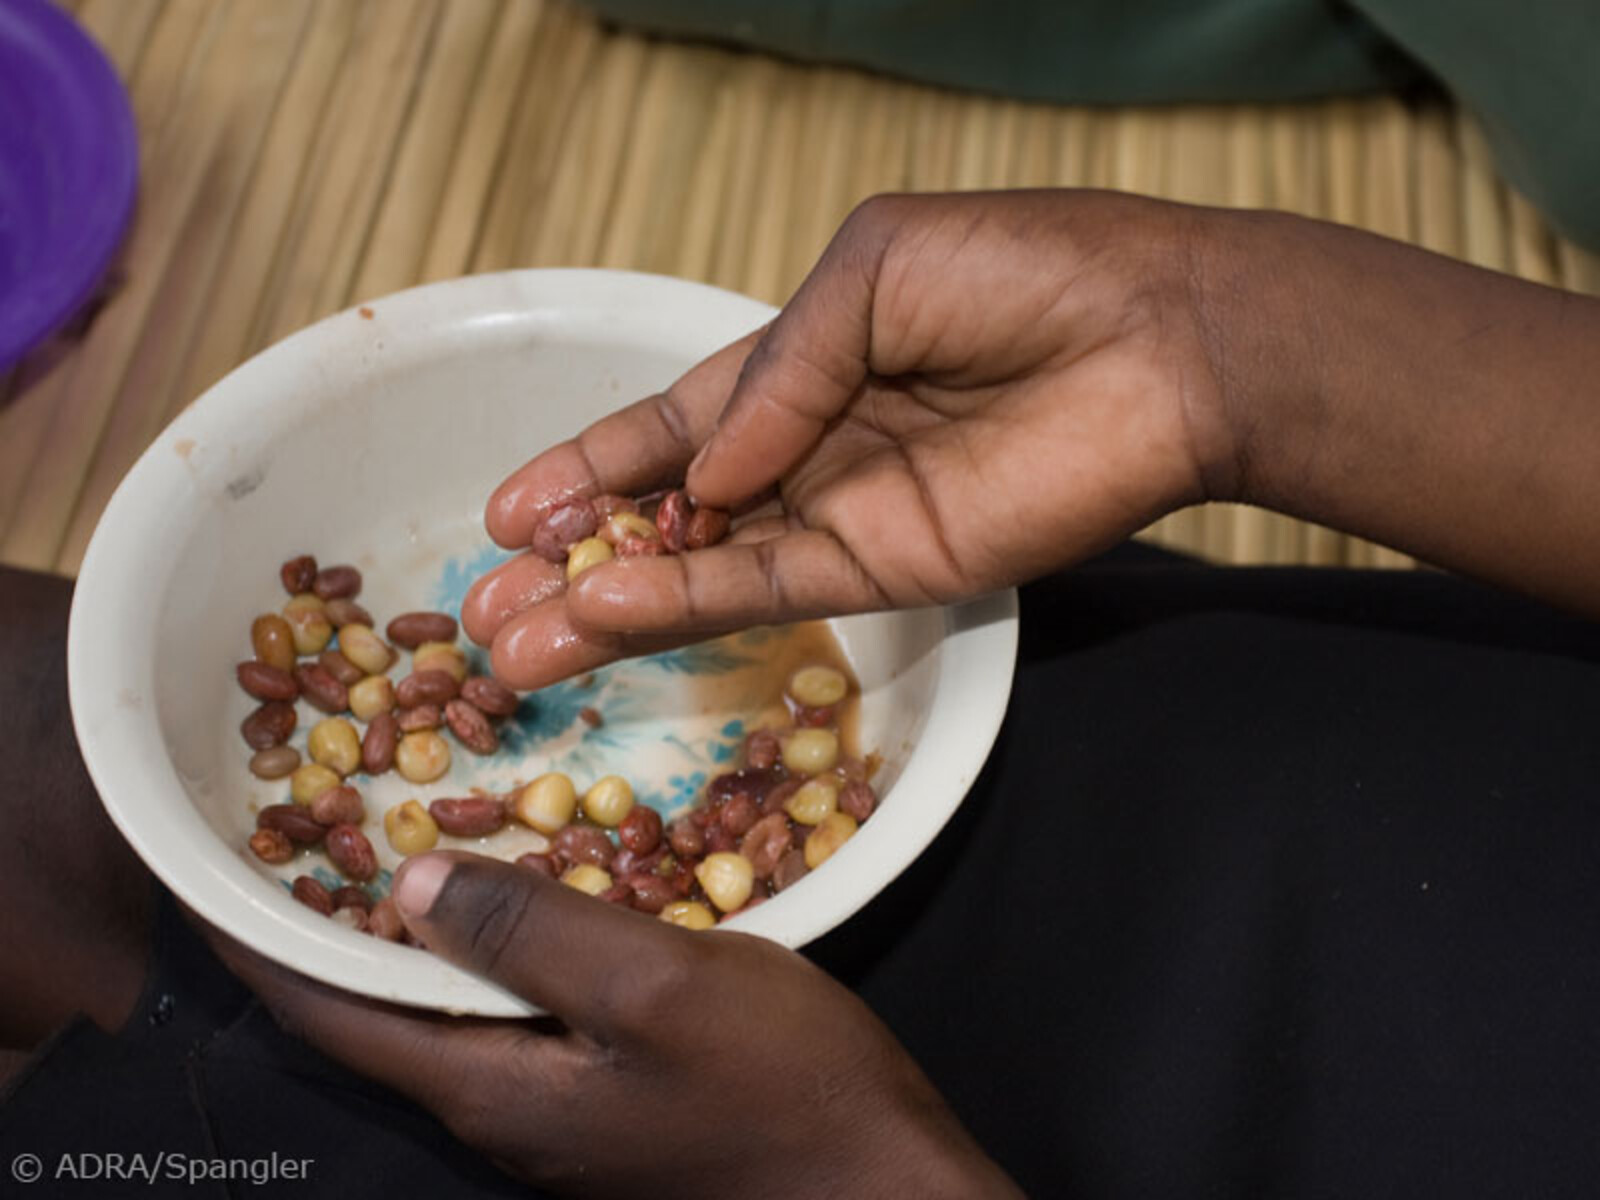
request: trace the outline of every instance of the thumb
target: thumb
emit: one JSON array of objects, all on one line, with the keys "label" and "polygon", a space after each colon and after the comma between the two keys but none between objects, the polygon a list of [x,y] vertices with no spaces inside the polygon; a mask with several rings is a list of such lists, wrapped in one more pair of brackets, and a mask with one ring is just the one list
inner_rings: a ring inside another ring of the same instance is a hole
[{"label": "thumb", "polygon": [[408,859],[394,876],[393,897],[407,925],[433,952],[467,970],[483,976],[557,1015],[568,1025],[602,1037],[621,1035],[649,1020],[662,985],[681,982],[700,946],[697,935],[639,912],[600,901],[526,867],[464,852],[435,852]]},{"label": "thumb", "polygon": [[732,510],[772,485],[810,450],[829,423],[845,409],[870,373],[873,307],[879,269],[896,227],[896,200],[879,196],[858,206],[837,232],[812,272],[749,353],[715,430],[689,467],[685,486],[699,503]]}]

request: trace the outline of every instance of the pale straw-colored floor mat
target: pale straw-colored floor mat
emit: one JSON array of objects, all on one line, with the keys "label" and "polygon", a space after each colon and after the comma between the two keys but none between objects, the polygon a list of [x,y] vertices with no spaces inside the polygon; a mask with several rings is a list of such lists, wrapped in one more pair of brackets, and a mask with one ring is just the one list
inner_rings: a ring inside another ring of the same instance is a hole
[{"label": "pale straw-colored floor mat", "polygon": [[[0,561],[74,573],[109,494],[148,442],[185,404],[245,357],[325,313],[420,281],[523,265],[605,265],[684,275],[780,302],[797,283],[851,206],[877,190],[1103,185],[1193,201],[1282,208],[1353,223],[1492,267],[1583,290],[1600,291],[1600,263],[1549,235],[1536,213],[1497,180],[1475,127],[1443,108],[1411,110],[1388,98],[1300,105],[1101,110],[1021,104],[618,33],[554,0],[78,0],[68,5],[102,43],[129,84],[143,143],[140,207],[115,284],[99,313],[0,381]],[[1150,536],[1224,560],[1368,564],[1406,561],[1354,540],[1253,511],[1216,506],[1168,517]]]}]

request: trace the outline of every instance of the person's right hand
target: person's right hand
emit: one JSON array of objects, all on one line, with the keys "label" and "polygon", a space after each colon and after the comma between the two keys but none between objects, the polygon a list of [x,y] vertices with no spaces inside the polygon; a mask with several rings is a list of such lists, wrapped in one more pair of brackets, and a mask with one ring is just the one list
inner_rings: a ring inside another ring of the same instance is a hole
[{"label": "person's right hand", "polygon": [[626,654],[746,625],[882,608],[946,603],[1024,581],[1116,543],[1167,511],[1207,497],[1209,476],[1229,455],[1218,386],[1196,316],[1187,233],[1201,211],[1105,193],[1021,193],[881,198],[858,208],[775,322],[694,368],[664,394],[640,402],[536,457],[499,488],[487,510],[488,531],[502,546],[525,547],[546,511],[572,495],[636,494],[683,480],[697,502],[741,512],[731,543],[683,556],[618,560],[589,571],[565,589],[559,569],[527,553],[478,582],[462,611],[469,634],[492,647],[495,673],[514,686],[534,687]]}]

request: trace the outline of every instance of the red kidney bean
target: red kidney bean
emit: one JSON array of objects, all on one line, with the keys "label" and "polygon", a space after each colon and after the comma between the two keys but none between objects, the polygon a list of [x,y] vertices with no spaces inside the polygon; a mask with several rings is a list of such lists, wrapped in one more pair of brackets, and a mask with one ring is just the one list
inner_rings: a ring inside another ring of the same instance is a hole
[{"label": "red kidney bean", "polygon": [[668,851],[665,844],[661,844],[648,853],[640,854],[625,846],[616,851],[610,868],[613,874],[620,877],[635,874],[655,872],[666,858]]},{"label": "red kidney bean", "polygon": [[405,927],[397,906],[391,898],[386,897],[374,904],[368,915],[367,932],[385,941],[398,942],[405,934]]},{"label": "red kidney bean", "polygon": [[625,849],[639,855],[647,855],[656,849],[662,841],[663,823],[659,813],[647,805],[637,803],[624,818],[618,827],[618,840]]},{"label": "red kidney bean", "polygon": [[636,910],[657,915],[666,905],[679,898],[677,891],[671,882],[657,875],[636,873],[625,877],[632,890],[631,904]]},{"label": "red kidney bean", "polygon": [[415,611],[403,614],[392,619],[386,628],[388,640],[412,651],[425,642],[453,642],[457,635],[457,621],[446,613],[427,611]]},{"label": "red kidney bean", "polygon": [[280,579],[286,591],[291,595],[297,595],[311,590],[318,570],[316,559],[308,554],[287,560],[280,568]]},{"label": "red kidney bean", "polygon": [[584,706],[578,710],[578,718],[591,729],[597,729],[604,725],[604,719],[599,710],[591,706]]},{"label": "red kidney bean", "polygon": [[359,624],[372,627],[373,619],[369,611],[354,600],[344,597],[337,597],[325,603],[325,616],[336,629],[351,624]]},{"label": "red kidney bean", "polygon": [[292,882],[292,894],[294,899],[325,916],[331,916],[333,909],[331,895],[328,889],[312,875],[300,875]]},{"label": "red kidney bean", "polygon": [[246,692],[258,700],[267,701],[293,701],[298,695],[298,687],[293,678],[288,672],[259,661],[250,660],[237,663],[236,674],[239,683]]},{"label": "red kidney bean", "polygon": [[393,713],[379,713],[368,725],[362,740],[362,762],[365,772],[374,775],[382,774],[392,766],[400,732],[399,724]]},{"label": "red kidney bean", "polygon": [[451,700],[446,704],[444,712],[446,722],[458,741],[469,750],[480,755],[493,754],[498,748],[498,737],[484,714],[468,701],[459,698]]},{"label": "red kidney bean", "polygon": [[286,835],[276,829],[258,829],[250,837],[249,846],[259,859],[269,864],[280,865],[287,862],[294,856],[295,850],[293,844]]},{"label": "red kidney bean", "polygon": [[796,706],[794,714],[795,721],[798,726],[808,728],[822,728],[834,724],[835,718],[835,711],[832,706],[820,707]]},{"label": "red kidney bean", "polygon": [[536,528],[531,541],[532,550],[541,557],[553,563],[562,563],[567,556],[568,547],[593,535],[598,527],[599,519],[594,506],[588,499],[579,498],[562,503],[547,513]]},{"label": "red kidney bean", "polygon": [[456,837],[479,837],[494,833],[503,827],[507,819],[506,806],[497,797],[476,797],[439,799],[431,802],[427,808],[442,832]]},{"label": "red kidney bean", "polygon": [[375,852],[367,836],[356,825],[346,823],[335,825],[326,832],[325,851],[335,867],[346,876],[357,881],[368,881],[377,874],[378,866]]},{"label": "red kidney bean", "polygon": [[332,677],[347,688],[365,677],[365,673],[347,658],[338,649],[326,649],[319,654],[318,663]]},{"label": "red kidney bean", "polygon": [[734,838],[742,837],[755,824],[760,814],[756,800],[749,793],[741,792],[731,797],[722,807],[719,817],[719,824]]},{"label": "red kidney bean", "polygon": [[763,728],[752,732],[747,736],[745,744],[745,760],[747,768],[768,771],[777,764],[781,754],[781,742],[777,734],[772,730]]},{"label": "red kidney bean", "polygon": [[662,541],[658,538],[651,538],[630,534],[623,537],[614,548],[614,553],[617,558],[662,556],[669,553]]},{"label": "red kidney bean", "polygon": [[715,823],[707,827],[705,836],[707,854],[736,851],[738,844],[738,838],[725,827],[719,823]]},{"label": "red kidney bean", "polygon": [[856,781],[865,782],[868,777],[867,763],[859,758],[841,755],[835,769],[846,782]]},{"label": "red kidney bean", "polygon": [[785,804],[804,783],[799,779],[789,779],[778,783],[765,793],[757,804],[762,814],[781,813]]},{"label": "red kidney bean", "polygon": [[792,848],[779,859],[772,873],[771,880],[774,892],[781,892],[796,883],[808,873],[803,851]]},{"label": "red kidney bean", "polygon": [[689,897],[695,890],[698,883],[693,872],[694,866],[692,862],[679,860],[675,862],[672,873],[668,879],[678,897]]},{"label": "red kidney bean", "polygon": [[314,798],[309,807],[313,818],[319,825],[328,826],[343,824],[359,825],[365,814],[362,798],[355,788],[348,786],[340,786],[326,790]]},{"label": "red kidney bean", "polygon": [[760,769],[748,767],[714,777],[706,787],[706,798],[713,804],[725,802],[737,794],[744,794],[757,801],[777,782],[778,776],[774,769]]},{"label": "red kidney bean", "polygon": [[364,913],[370,911],[373,906],[373,902],[364,889],[351,885],[345,885],[331,892],[331,900],[335,912],[345,908],[358,908]]},{"label": "red kidney bean", "polygon": [[459,686],[453,675],[444,670],[431,669],[412,673],[401,680],[395,689],[396,701],[401,708],[412,708],[425,704],[442,705],[458,696]]},{"label": "red kidney bean", "polygon": [[628,902],[633,894],[632,886],[625,880],[615,882],[608,888],[598,894],[599,899],[606,902],[616,904],[623,904]]},{"label": "red kidney bean", "polygon": [[437,729],[443,724],[443,709],[437,704],[422,704],[414,708],[404,709],[398,714],[397,722],[399,730],[406,733]]},{"label": "red kidney bean", "polygon": [[723,540],[730,528],[730,516],[726,511],[705,507],[695,509],[688,523],[684,539],[684,548],[690,551],[706,548]]},{"label": "red kidney bean", "polygon": [[690,819],[681,818],[674,821],[668,831],[668,841],[672,853],[681,859],[698,858],[704,854],[706,849],[706,839],[704,831]]},{"label": "red kidney bean", "polygon": [[615,847],[604,831],[592,825],[573,823],[562,828],[555,836],[552,842],[552,852],[558,860],[570,864],[588,863],[604,868],[609,867],[615,855]]},{"label": "red kidney bean", "polygon": [[678,553],[684,550],[686,536],[692,513],[689,498],[682,490],[672,490],[663,497],[656,511],[656,524],[666,550],[672,553]]},{"label": "red kidney bean", "polygon": [[839,792],[837,802],[839,810],[854,818],[858,823],[866,821],[876,809],[877,798],[872,788],[863,781],[851,781]]},{"label": "red kidney bean", "polygon": [[312,592],[325,601],[352,598],[360,592],[362,584],[362,577],[359,569],[347,564],[341,564],[324,568],[317,572],[313,579]]},{"label": "red kidney bean", "polygon": [[309,664],[301,663],[294,668],[294,676],[304,696],[314,707],[331,714],[343,713],[348,707],[348,693],[346,685],[342,683],[324,666],[319,662]]},{"label": "red kidney bean", "polygon": [[774,812],[762,817],[745,834],[739,846],[739,852],[751,862],[754,875],[758,879],[768,879],[773,873],[779,860],[791,850],[791,834],[786,816],[780,812]]},{"label": "red kidney bean", "polygon": [[460,696],[491,717],[505,717],[515,712],[520,702],[516,693],[488,676],[474,676],[467,679],[460,687]]},{"label": "red kidney bean", "polygon": [[269,829],[283,834],[295,843],[309,845],[322,842],[327,830],[317,822],[306,807],[293,803],[266,806],[257,813],[256,821],[258,829]]},{"label": "red kidney bean", "polygon": [[293,732],[297,723],[296,711],[293,705],[283,701],[269,701],[256,708],[241,724],[241,734],[248,745],[255,750],[263,750],[284,744]]},{"label": "red kidney bean", "polygon": [[553,879],[559,877],[559,871],[553,858],[549,855],[529,852],[520,856],[515,860],[516,864],[539,872]]}]

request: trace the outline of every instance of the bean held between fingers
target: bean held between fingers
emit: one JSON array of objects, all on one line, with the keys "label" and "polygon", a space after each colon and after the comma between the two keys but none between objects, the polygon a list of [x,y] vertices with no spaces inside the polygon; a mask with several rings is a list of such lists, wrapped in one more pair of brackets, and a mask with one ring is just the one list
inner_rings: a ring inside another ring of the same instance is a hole
[{"label": "bean held between fingers", "polygon": [[434,800],[427,808],[441,832],[458,837],[482,837],[496,832],[504,826],[506,819],[506,806],[501,800],[485,797]]},{"label": "bean held between fingers", "polygon": [[425,704],[442,705],[456,697],[461,687],[451,674],[442,670],[431,669],[416,671],[402,679],[395,689],[396,701],[402,709],[414,708]]},{"label": "bean held between fingers", "polygon": [[699,507],[694,510],[685,533],[684,548],[691,552],[709,547],[722,541],[728,534],[731,522],[729,514],[721,510]]},{"label": "bean held between fingers", "polygon": [[254,660],[237,663],[236,676],[241,687],[251,696],[261,701],[291,701],[297,698],[300,690],[289,672],[263,662]]},{"label": "bean held between fingers", "polygon": [[559,564],[565,560],[570,547],[596,533],[600,519],[593,504],[588,500],[580,498],[560,504],[547,513],[535,530],[531,543],[532,550],[547,561]]},{"label": "bean held between fingers", "polygon": [[445,719],[451,730],[461,744],[474,753],[481,755],[493,754],[499,747],[498,737],[485,715],[468,701],[459,698],[448,701],[444,711]]},{"label": "bean held between fingers", "polygon": [[297,715],[293,705],[283,701],[269,701],[258,707],[241,724],[241,733],[246,743],[254,750],[262,750],[277,746],[287,741],[297,725]]},{"label": "bean held between fingers", "polygon": [[397,720],[392,713],[383,712],[373,717],[366,730],[362,742],[362,764],[367,774],[380,775],[389,770],[393,763],[396,749],[401,731]]},{"label": "bean held between fingers", "polygon": [[657,509],[655,522],[665,549],[674,554],[682,552],[685,548],[688,529],[692,514],[687,494],[679,490],[673,490],[663,497]]},{"label": "bean held between fingers", "polygon": [[473,676],[460,686],[460,696],[491,717],[504,717],[512,715],[521,703],[517,694],[497,681],[486,676]]},{"label": "bean held between fingers", "polygon": [[458,626],[456,619],[444,613],[429,611],[413,611],[398,616],[389,622],[385,630],[388,640],[409,650],[415,650],[427,642],[453,642],[457,635]]}]

